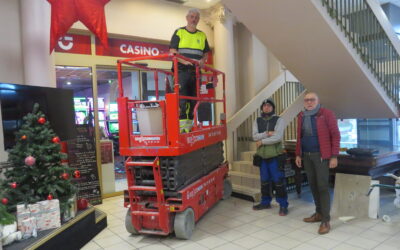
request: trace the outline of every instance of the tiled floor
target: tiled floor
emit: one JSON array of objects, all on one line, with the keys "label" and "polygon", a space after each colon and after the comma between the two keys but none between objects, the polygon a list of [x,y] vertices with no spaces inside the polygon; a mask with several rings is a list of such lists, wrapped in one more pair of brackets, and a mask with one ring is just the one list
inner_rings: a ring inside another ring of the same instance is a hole
[{"label": "tiled floor", "polygon": [[125,229],[124,222],[126,211],[122,204],[122,196],[106,199],[103,205],[97,206],[108,214],[108,227],[83,248],[84,250],[103,249],[115,249],[119,250],[130,249],[156,250],[171,249],[197,250],[202,249],[232,250],[241,249],[269,250],[282,249],[310,250],[317,249],[341,249],[345,250],[358,249],[376,249],[383,250],[400,249],[400,209],[393,207],[394,192],[381,194],[381,215],[386,214],[390,215],[391,223],[380,220],[364,219],[356,219],[344,223],[336,219],[331,221],[332,231],[328,234],[323,236],[317,235],[318,224],[309,224],[302,222],[302,218],[310,215],[314,209],[309,192],[305,191],[300,199],[294,194],[289,194],[289,215],[285,217],[278,216],[278,204],[273,204],[273,209],[258,211],[251,210],[253,203],[233,197],[227,200],[220,202],[207,213],[197,224],[191,240],[178,240],[172,235],[168,237],[148,236],[131,236]]}]

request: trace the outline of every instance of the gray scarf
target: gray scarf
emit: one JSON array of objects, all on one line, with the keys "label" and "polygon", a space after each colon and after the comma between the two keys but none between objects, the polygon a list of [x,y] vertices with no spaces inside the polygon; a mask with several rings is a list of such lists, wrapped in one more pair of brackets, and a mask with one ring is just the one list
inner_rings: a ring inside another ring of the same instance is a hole
[{"label": "gray scarf", "polygon": [[303,113],[303,126],[302,124],[303,134],[305,136],[313,136],[313,132],[312,128],[311,117],[317,114],[320,109],[320,104],[318,104],[315,109],[311,110],[304,110]]}]

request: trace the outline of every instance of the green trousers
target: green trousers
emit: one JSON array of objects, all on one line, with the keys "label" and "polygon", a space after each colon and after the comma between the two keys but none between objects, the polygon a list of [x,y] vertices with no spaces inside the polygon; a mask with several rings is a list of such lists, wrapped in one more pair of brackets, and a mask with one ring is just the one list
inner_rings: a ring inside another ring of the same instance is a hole
[{"label": "green trousers", "polygon": [[326,222],[330,221],[330,205],[329,182],[329,160],[322,160],[321,156],[319,152],[314,152],[310,153],[304,152],[303,155],[303,163],[307,176],[309,184],[313,197],[316,208],[316,212],[322,215],[322,222]]}]

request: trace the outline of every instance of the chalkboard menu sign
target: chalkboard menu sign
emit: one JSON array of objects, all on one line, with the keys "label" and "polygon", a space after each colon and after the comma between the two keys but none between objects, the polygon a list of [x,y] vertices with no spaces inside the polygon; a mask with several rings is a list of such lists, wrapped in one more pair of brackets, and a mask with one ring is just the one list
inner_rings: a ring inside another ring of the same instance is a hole
[{"label": "chalkboard menu sign", "polygon": [[77,198],[84,198],[88,200],[92,205],[101,204],[101,193],[99,181],[99,177],[97,168],[96,155],[96,149],[94,141],[95,140],[94,129],[93,127],[85,124],[86,125],[76,125],[77,133],[77,138],[68,142],[68,159],[70,167],[80,171],[82,177],[75,179],[75,185],[77,186],[78,190]]}]

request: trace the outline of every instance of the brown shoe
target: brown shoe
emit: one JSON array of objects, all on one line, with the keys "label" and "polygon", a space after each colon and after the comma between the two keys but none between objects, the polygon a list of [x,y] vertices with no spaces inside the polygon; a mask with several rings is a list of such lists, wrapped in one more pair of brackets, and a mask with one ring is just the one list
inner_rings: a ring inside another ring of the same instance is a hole
[{"label": "brown shoe", "polygon": [[316,213],[315,213],[309,217],[303,219],[303,221],[308,223],[319,222],[322,220],[322,216],[320,214]]},{"label": "brown shoe", "polygon": [[322,222],[319,228],[318,233],[321,235],[329,233],[330,229],[330,223],[328,222]]}]

